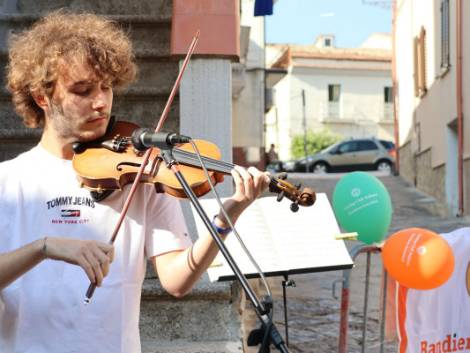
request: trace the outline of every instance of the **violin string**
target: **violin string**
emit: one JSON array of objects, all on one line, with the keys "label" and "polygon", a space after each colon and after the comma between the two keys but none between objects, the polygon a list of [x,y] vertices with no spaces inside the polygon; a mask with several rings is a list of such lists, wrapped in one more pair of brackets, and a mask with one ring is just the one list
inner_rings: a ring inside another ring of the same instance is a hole
[{"label": "violin string", "polygon": [[[219,160],[204,156],[201,155],[201,157],[205,163],[210,163],[218,167],[222,168],[226,168],[227,173],[228,172],[235,167],[232,163],[231,163]],[[199,162],[198,156],[195,153],[187,151],[182,149],[176,148],[174,148],[173,151],[178,156],[183,157],[193,162]],[[128,146],[132,145],[130,137],[127,137],[123,138],[126,142]],[[182,162],[179,159],[178,162]]]},{"label": "violin string", "polygon": [[[225,172],[229,173],[234,167],[234,165],[230,163],[207,157],[200,155],[205,164],[209,164],[214,166],[215,172],[225,168]],[[196,165],[200,165],[195,163],[200,161],[198,156],[194,153],[180,149],[174,147],[173,151],[176,153],[175,157],[183,157],[191,161]],[[207,168],[212,170],[212,167]]]},{"label": "violin string", "polygon": [[[246,255],[255,268],[259,274],[267,293],[270,298],[272,297],[272,293],[264,274],[246,246],[240,236],[234,225],[225,210],[218,194],[212,182],[207,169],[204,163],[198,148],[191,138],[190,143],[193,148],[206,177],[211,189],[224,216]],[[271,312],[272,316],[273,309],[272,307]]]}]

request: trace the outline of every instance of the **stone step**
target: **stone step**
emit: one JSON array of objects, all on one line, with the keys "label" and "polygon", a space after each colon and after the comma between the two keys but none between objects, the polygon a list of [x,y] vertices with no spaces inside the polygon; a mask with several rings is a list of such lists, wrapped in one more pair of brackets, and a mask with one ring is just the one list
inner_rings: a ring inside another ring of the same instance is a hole
[{"label": "stone step", "polygon": [[37,145],[39,139],[33,139],[23,140],[11,141],[13,140],[5,141],[0,138],[0,162],[11,159],[15,158],[19,154],[28,150]]},{"label": "stone step", "polygon": [[[162,96],[154,97],[141,97],[125,96],[116,97],[113,107],[113,114],[120,120],[131,121],[136,123],[142,127],[155,127],[157,122],[163,111],[168,98]],[[179,131],[179,99],[176,97],[171,105],[167,120],[164,124],[162,131]]]},{"label": "stone step", "polygon": [[13,13],[17,12],[31,14],[44,14],[58,9],[65,8],[73,10],[86,11],[101,14],[117,15],[122,14],[128,14],[151,15],[159,17],[166,20],[171,19],[172,9],[172,0],[162,0],[144,1],[126,0],[104,1],[80,0],[58,0],[54,1],[46,0],[15,0],[11,6],[4,5],[4,10]]},{"label": "stone step", "polygon": [[177,341],[142,341],[142,353],[243,353],[243,348],[241,343],[236,341],[202,342],[189,342],[185,341],[181,342]]},{"label": "stone step", "polygon": [[[137,58],[144,58],[142,59],[154,58],[161,61],[169,60],[170,52],[171,24],[171,18],[167,19],[163,19],[159,16],[151,15],[121,15],[117,16],[107,16],[107,17],[120,23],[125,31],[128,32],[132,41]],[[17,33],[28,27],[41,17],[38,15],[26,15],[22,14],[8,15],[2,14],[0,18],[0,54],[1,57],[6,57],[7,53],[6,49],[9,35],[12,33]]]},{"label": "stone step", "polygon": [[[137,64],[138,70],[137,81],[130,86],[120,95],[137,96],[149,96],[152,100],[156,97],[161,96],[164,98],[168,97],[175,81],[178,76],[179,69],[178,62],[169,60],[165,61],[148,57],[150,58],[137,58]],[[10,94],[6,87],[6,77],[5,73],[7,62],[6,56],[0,58],[0,100],[10,100]]]},{"label": "stone step", "polygon": [[[115,95],[112,113],[120,120],[130,121],[134,122],[143,127],[150,127],[155,126],[167,102],[168,95],[122,95]],[[0,116],[2,116],[2,126],[8,126],[8,129],[0,129],[0,140],[5,137],[17,138],[36,136],[37,132],[23,126],[21,118],[16,115],[9,95],[0,96]],[[179,131],[179,100],[176,96],[171,106],[168,117],[163,127],[163,131]]]},{"label": "stone step", "polygon": [[236,286],[232,287],[231,283],[211,283],[205,276],[188,295],[180,299],[173,298],[164,291],[157,279],[146,279],[143,287],[141,305],[140,332],[142,342],[171,342],[175,341],[201,343],[239,342],[240,338],[241,323],[239,313],[241,306],[241,295],[234,295],[237,291]]}]

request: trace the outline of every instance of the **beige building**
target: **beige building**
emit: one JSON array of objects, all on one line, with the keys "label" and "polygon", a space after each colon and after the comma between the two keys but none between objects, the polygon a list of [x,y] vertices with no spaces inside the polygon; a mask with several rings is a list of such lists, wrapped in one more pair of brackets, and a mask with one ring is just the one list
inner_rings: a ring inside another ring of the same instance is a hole
[{"label": "beige building", "polygon": [[464,35],[470,32],[470,24],[468,20],[470,13],[470,4],[461,0],[398,0],[394,11],[395,23],[394,29],[395,59],[394,64],[396,92],[396,107],[399,142],[399,169],[402,176],[420,189],[437,198],[443,206],[442,211],[454,215],[464,213],[469,215],[470,196],[465,182],[470,174],[470,143],[468,138],[470,131],[470,106],[466,104],[470,79],[470,46]]},{"label": "beige building", "polygon": [[290,151],[292,140],[295,135],[301,135],[307,130],[315,131],[326,129],[345,137],[369,137],[373,136],[393,141],[393,120],[391,66],[391,41],[390,34],[373,34],[360,48],[335,48],[335,36],[326,34],[318,37],[313,45],[268,45],[267,50],[267,64],[269,68],[267,77],[268,95],[272,100],[267,102],[268,111],[266,115],[266,147],[273,143],[278,147],[280,159],[285,160],[292,157]]}]

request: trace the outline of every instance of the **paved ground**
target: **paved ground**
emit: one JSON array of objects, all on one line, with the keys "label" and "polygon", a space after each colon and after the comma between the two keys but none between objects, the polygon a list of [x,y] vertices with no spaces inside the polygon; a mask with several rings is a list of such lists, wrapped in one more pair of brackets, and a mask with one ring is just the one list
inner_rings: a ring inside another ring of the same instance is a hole
[{"label": "paved ground", "polygon": [[[334,271],[293,276],[296,286],[287,289],[288,333],[290,353],[332,353],[338,351],[338,345],[340,314],[340,301],[332,296],[332,283],[342,279],[342,271]],[[382,267],[380,255],[371,255],[371,279],[369,291],[369,307],[365,345],[363,344],[362,331],[364,316],[363,312],[366,256],[361,254],[356,259],[350,282],[351,296],[348,343],[348,352],[380,352],[380,321],[381,275]],[[393,205],[393,217],[389,234],[408,227],[423,227],[439,233],[447,232],[462,227],[470,227],[470,218],[442,217],[438,215],[434,199],[418,191],[399,177],[376,174],[389,190]],[[294,183],[301,182],[303,186],[313,187],[315,191],[327,193],[330,200],[336,183],[342,175],[327,175],[323,177],[316,177],[306,174],[291,174],[288,179]],[[275,302],[274,316],[276,325],[284,338],[286,338],[281,278],[270,278]],[[249,332],[259,322],[248,304],[246,314],[246,331]],[[396,344],[392,340],[384,343],[383,352],[396,352]],[[355,241],[350,241],[346,244],[350,250],[360,243]],[[246,353],[257,353],[259,348],[247,348]],[[341,286],[338,282],[337,295],[341,295]]]}]

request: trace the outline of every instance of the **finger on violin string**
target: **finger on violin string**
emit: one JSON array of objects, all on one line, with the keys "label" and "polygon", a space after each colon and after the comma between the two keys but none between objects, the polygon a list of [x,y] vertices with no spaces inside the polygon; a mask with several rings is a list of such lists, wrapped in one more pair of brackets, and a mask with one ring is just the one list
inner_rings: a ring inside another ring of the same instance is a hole
[{"label": "finger on violin string", "polygon": [[236,191],[238,191],[242,193],[244,193],[244,185],[243,180],[237,168],[238,167],[236,167],[231,170],[231,175],[233,179],[233,184],[234,182]]},{"label": "finger on violin string", "polygon": [[252,175],[244,168],[239,166],[235,166],[234,170],[232,172],[232,176],[235,174],[234,179],[236,183],[238,192],[239,192],[247,199],[252,199],[254,195],[254,183]]},{"label": "finger on violin string", "polygon": [[254,167],[250,167],[249,166],[248,171],[253,177],[255,188],[257,192],[258,193],[259,193],[265,189],[270,182],[270,176],[269,172],[263,172],[258,169]]}]

